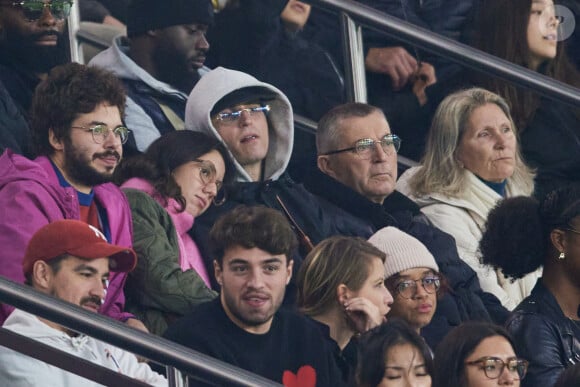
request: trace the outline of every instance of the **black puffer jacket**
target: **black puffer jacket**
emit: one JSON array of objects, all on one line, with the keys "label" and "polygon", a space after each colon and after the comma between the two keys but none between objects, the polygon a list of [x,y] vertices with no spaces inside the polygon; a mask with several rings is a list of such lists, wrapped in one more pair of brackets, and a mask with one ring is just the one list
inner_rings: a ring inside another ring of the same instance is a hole
[{"label": "black puffer jacket", "polygon": [[500,324],[504,323],[509,314],[496,297],[481,290],[476,274],[458,255],[454,239],[448,234],[433,226],[415,203],[402,194],[396,191],[387,197],[382,205],[370,201],[353,190],[319,171],[314,171],[305,181],[306,188],[316,195],[345,210],[367,224],[374,232],[386,226],[394,226],[420,240],[434,256],[441,272],[448,282],[451,291],[439,300],[435,314],[430,324],[424,328],[421,333],[433,349],[449,330],[466,320],[476,320],[493,321]]},{"label": "black puffer jacket", "polygon": [[514,314],[508,321],[506,325],[515,340],[517,354],[530,362],[528,372],[522,383],[522,387],[553,386],[561,372],[566,368],[580,361],[580,323],[572,321],[564,315],[555,298],[539,280],[529,296],[514,310]]}]

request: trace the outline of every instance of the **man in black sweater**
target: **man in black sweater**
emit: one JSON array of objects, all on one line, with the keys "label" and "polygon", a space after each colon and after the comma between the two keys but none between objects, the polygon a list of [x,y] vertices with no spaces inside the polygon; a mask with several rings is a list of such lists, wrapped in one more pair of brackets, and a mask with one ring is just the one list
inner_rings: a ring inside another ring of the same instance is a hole
[{"label": "man in black sweater", "polygon": [[168,339],[288,386],[338,386],[342,385],[340,372],[333,361],[332,354],[315,325],[302,316],[286,310],[280,310],[286,287],[291,278],[293,262],[290,258],[297,244],[294,233],[285,217],[278,211],[264,207],[252,207],[240,206],[218,219],[210,233],[210,245],[214,260],[215,276],[221,288],[220,298],[200,305],[196,309],[169,327],[165,334]]}]

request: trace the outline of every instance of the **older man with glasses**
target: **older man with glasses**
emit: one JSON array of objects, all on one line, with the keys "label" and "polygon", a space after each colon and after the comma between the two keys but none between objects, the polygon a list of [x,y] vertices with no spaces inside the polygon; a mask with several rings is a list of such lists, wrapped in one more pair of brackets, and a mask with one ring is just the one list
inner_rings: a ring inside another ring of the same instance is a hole
[{"label": "older man with glasses", "polygon": [[[0,275],[24,283],[21,260],[27,244],[33,234],[44,225],[62,219],[77,219],[89,224],[101,231],[110,243],[130,247],[132,242],[131,214],[127,200],[120,190],[109,181],[123,154],[122,145],[128,138],[128,129],[124,127],[122,119],[125,106],[125,93],[119,80],[106,71],[74,63],[53,68],[46,80],[37,87],[32,105],[31,118],[35,150],[40,156],[33,161],[7,150],[0,157],[0,234]],[[106,315],[134,326],[144,328],[133,316],[124,312],[124,295],[123,290],[126,274],[113,272],[105,301],[99,311]],[[0,310],[0,322],[4,321],[12,310],[4,304]]]},{"label": "older man with glasses", "polygon": [[432,320],[421,332],[433,349],[450,329],[463,321],[472,319],[493,320],[502,324],[508,314],[495,297],[482,291],[474,271],[459,258],[454,239],[449,235],[434,227],[413,201],[395,190],[397,175],[397,153],[403,141],[392,132],[383,111],[371,105],[359,103],[349,103],[332,108],[319,122],[316,138],[318,154],[318,169],[310,172],[304,182],[306,188],[319,197],[341,208],[365,224],[374,232],[388,226],[393,226],[415,237],[429,249],[453,291],[443,296]]},{"label": "older man with glasses", "polygon": [[[0,57],[0,80],[4,85],[17,107],[21,115],[27,118],[35,88],[54,66],[69,62],[68,51],[69,43],[64,32],[67,18],[70,12],[72,1],[54,0],[0,0]],[[29,129],[25,125],[18,130],[22,133],[17,136],[19,140],[17,149],[30,156],[31,152],[28,146],[30,139]]]}]

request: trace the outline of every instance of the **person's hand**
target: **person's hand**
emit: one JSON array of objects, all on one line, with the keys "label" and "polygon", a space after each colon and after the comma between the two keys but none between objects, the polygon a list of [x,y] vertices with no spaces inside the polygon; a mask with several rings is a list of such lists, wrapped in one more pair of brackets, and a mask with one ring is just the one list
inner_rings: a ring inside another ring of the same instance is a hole
[{"label": "person's hand", "polygon": [[[125,321],[126,325],[130,327],[134,328],[147,333],[150,333],[146,326],[139,320],[134,318],[130,318]],[[148,361],[149,360],[140,356],[137,356],[137,358],[138,362],[143,363],[147,363]]]},{"label": "person's hand", "polygon": [[419,68],[417,61],[407,50],[402,47],[382,47],[378,48],[370,48],[365,59],[365,66],[368,71],[378,73],[386,74],[391,78],[393,90],[398,91],[402,89],[409,81],[412,76],[416,73]]},{"label": "person's hand", "polygon": [[366,298],[362,297],[357,297],[345,301],[344,305],[347,315],[358,333],[363,333],[385,322],[386,320],[385,316],[380,314],[379,308]]},{"label": "person's hand", "polygon": [[125,324],[131,327],[142,331],[148,333],[150,333],[146,326],[139,320],[134,318],[130,318],[126,320]]},{"label": "person's hand", "polygon": [[126,28],[125,24],[116,18],[110,15],[106,15],[103,19],[102,24],[105,24],[114,26],[126,29]]},{"label": "person's hand", "polygon": [[413,75],[412,80],[413,84],[412,89],[418,100],[420,105],[423,106],[427,103],[427,96],[425,91],[428,86],[435,84],[437,80],[434,67],[430,64],[426,62],[421,62],[417,72]]}]

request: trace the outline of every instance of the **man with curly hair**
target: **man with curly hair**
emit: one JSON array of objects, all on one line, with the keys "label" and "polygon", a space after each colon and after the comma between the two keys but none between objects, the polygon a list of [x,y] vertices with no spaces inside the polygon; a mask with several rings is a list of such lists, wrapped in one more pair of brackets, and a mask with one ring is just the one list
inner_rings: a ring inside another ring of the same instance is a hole
[{"label": "man with curly hair", "polygon": [[[24,282],[22,267],[22,257],[32,235],[44,225],[63,219],[75,219],[83,221],[99,229],[110,243],[130,247],[132,239],[131,213],[126,198],[119,189],[109,181],[122,156],[122,145],[127,139],[128,129],[124,127],[122,119],[125,105],[125,96],[122,84],[111,74],[105,71],[74,63],[53,68],[45,81],[39,85],[33,99],[31,115],[31,123],[35,149],[40,156],[32,161],[9,150],[0,155],[0,244],[4,247],[0,253],[0,275],[18,282]],[[123,312],[124,302],[123,285],[127,274],[113,272],[105,301],[100,309],[101,313],[139,327],[145,327],[130,315]],[[0,323],[4,321],[11,311],[9,306],[3,304],[0,313]]]}]

